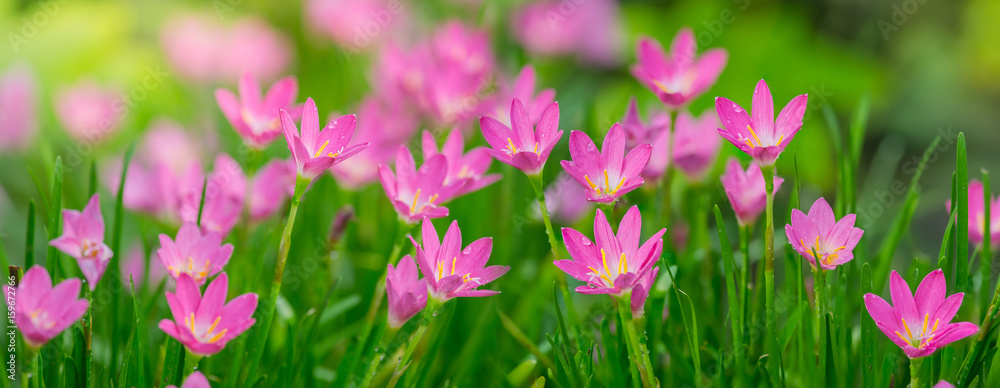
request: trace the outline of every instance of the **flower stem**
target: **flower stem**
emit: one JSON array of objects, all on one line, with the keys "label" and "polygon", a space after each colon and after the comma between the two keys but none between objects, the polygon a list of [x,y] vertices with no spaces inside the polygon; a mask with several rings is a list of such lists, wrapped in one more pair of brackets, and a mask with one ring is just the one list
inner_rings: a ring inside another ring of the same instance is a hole
[{"label": "flower stem", "polygon": [[427,305],[424,309],[420,324],[410,337],[405,350],[399,361],[391,379],[387,385],[388,388],[394,388],[409,366],[410,360],[416,348],[419,344],[427,329],[431,320],[436,316],[439,309],[443,303],[433,298],[429,298]]},{"label": "flower stem", "polygon": [[645,345],[645,341],[639,339],[635,328],[635,324],[630,304],[631,298],[629,294],[615,298],[618,308],[624,332],[625,330],[627,346],[629,350],[631,359],[636,365],[639,372],[639,376],[644,387],[654,387],[652,380],[654,376],[652,365],[649,358],[649,353]]},{"label": "flower stem", "polygon": [[[362,388],[367,388],[371,383],[377,370],[378,366],[384,358],[386,353],[386,348],[380,349],[376,346],[375,353],[373,354],[372,359],[363,377],[363,380],[360,386]],[[384,345],[383,341],[385,337],[385,330],[379,330],[376,339],[375,337],[376,344]],[[389,337],[391,338],[395,336],[393,332]]]},{"label": "flower stem", "polygon": [[777,362],[778,353],[779,349],[775,346],[777,335],[775,303],[774,244],[773,204],[774,200],[774,174],[775,166],[761,166],[766,188],[766,223],[764,235],[765,251],[765,290],[766,324],[769,338],[769,345],[768,370],[774,386],[778,386],[779,380]]},{"label": "flower stem", "polygon": [[[743,255],[743,266],[741,275],[740,292],[740,312],[742,315],[742,322],[748,322],[747,309],[749,305],[748,301],[750,265],[749,246],[750,232],[749,225],[739,225],[739,232],[740,248]],[[747,325],[745,324],[740,329],[743,338],[748,338]],[[748,348],[753,348],[751,347],[748,342]]]},{"label": "flower stem", "polygon": [[910,371],[911,379],[910,388],[919,388],[919,379],[920,367],[922,363],[923,359],[921,358],[911,358],[910,361]]},{"label": "flower stem", "polygon": [[81,321],[83,327],[85,347],[85,368],[82,372],[87,387],[92,387],[93,383],[92,379],[93,371],[92,335],[93,331],[93,294],[88,286],[84,286],[83,288],[86,300],[88,301],[88,307]]},{"label": "flower stem", "polygon": [[287,259],[291,241],[291,236],[295,221],[298,207],[306,189],[311,181],[301,177],[297,178],[288,216],[279,247],[279,253],[275,265],[275,272],[269,296],[260,307],[260,317],[255,337],[249,350],[249,367],[244,383],[253,384],[256,374],[270,330],[274,315],[275,305],[279,296],[282,283],[283,272]]}]

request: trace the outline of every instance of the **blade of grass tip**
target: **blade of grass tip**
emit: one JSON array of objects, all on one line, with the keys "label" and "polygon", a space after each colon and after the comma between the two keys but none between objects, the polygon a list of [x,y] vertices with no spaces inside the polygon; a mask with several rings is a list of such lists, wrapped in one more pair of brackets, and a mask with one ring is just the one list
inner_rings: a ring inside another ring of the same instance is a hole
[{"label": "blade of grass tip", "polygon": [[496,311],[504,328],[508,331],[515,340],[523,346],[541,362],[546,368],[555,369],[555,365],[549,357],[540,351],[540,349],[525,335],[509,317],[500,310],[499,306],[497,306]]},{"label": "blade of grass tip", "polygon": [[847,209],[846,213],[857,213],[857,178],[859,169],[861,154],[863,149],[864,139],[869,117],[870,107],[870,96],[868,92],[865,92],[862,97],[855,110],[850,128],[848,133],[850,157],[850,172],[849,189],[845,191],[848,194]]},{"label": "blade of grass tip", "polygon": [[910,185],[902,207],[896,217],[890,232],[884,240],[878,254],[878,264],[874,273],[875,285],[875,290],[882,290],[888,277],[893,255],[904,234],[908,229],[917,205],[919,194],[918,183],[931,155],[940,141],[940,136],[936,136],[929,146],[925,149],[920,162],[911,179]]},{"label": "blade of grass tip", "polygon": [[726,278],[726,284],[730,317],[732,321],[731,325],[733,338],[734,354],[741,354],[743,350],[743,343],[741,333],[742,324],[741,315],[739,310],[740,302],[736,299],[735,264],[731,246],[726,230],[724,222],[719,206],[715,204],[714,211]]},{"label": "blade of grass tip", "polygon": [[35,222],[35,205],[34,200],[30,200],[27,215],[26,237],[25,244],[25,268],[30,268],[35,264],[34,255],[34,244]]},{"label": "blade of grass tip", "polygon": [[90,165],[88,185],[88,198],[97,192],[97,164],[95,159]]},{"label": "blade of grass tip", "polygon": [[[983,239],[981,253],[981,267],[982,285],[980,289],[980,306],[985,306],[988,302],[989,295],[987,290],[991,289],[992,278],[991,269],[992,264],[991,239],[992,234],[991,227],[991,222],[983,222],[984,231],[983,232]],[[991,205],[992,199],[989,175],[987,169],[981,169],[984,203],[983,220],[991,220]]]},{"label": "blade of grass tip", "polygon": [[[869,387],[877,386],[877,381],[875,380],[876,338],[876,332],[877,328],[874,321],[871,317],[866,308],[861,309],[862,319],[861,348],[862,368],[861,372],[863,377],[864,386]],[[863,263],[861,273],[861,289],[862,295],[873,292],[872,271],[869,263]]]},{"label": "blade of grass tip", "polygon": [[956,292],[966,292],[968,289],[969,275],[968,236],[968,179],[966,142],[964,133],[960,132],[958,136],[957,145],[957,180],[958,186],[957,195],[957,209],[956,220],[957,224],[956,259]]},{"label": "blade of grass tip", "polygon": [[[957,215],[957,207],[952,206],[949,215],[949,219],[942,242],[939,253],[939,257],[943,259],[944,263],[941,267],[946,279],[948,289],[954,289],[955,285],[954,278],[954,245],[956,234],[954,231]],[[956,200],[957,190],[957,173],[953,171],[951,185],[951,197],[950,204],[954,204],[958,201]]]},{"label": "blade of grass tip", "polygon": [[129,146],[124,155],[122,165],[122,169],[117,187],[119,188],[115,198],[114,209],[114,225],[111,238],[111,249],[113,253],[105,277],[112,280],[104,282],[105,286],[111,288],[111,308],[112,313],[110,338],[112,363],[111,370],[113,375],[117,362],[119,323],[119,299],[121,285],[120,276],[121,237],[123,228],[123,221],[124,217],[123,202],[126,175],[134,153],[135,143],[134,140]]},{"label": "blade of grass tip", "polygon": [[837,214],[844,214],[844,192],[846,188],[846,180],[847,178],[845,168],[845,152],[842,143],[842,132],[841,127],[834,111],[829,105],[823,105],[822,112],[827,125],[834,150],[835,164],[837,166],[839,183],[836,188],[835,195],[836,200],[834,206]]},{"label": "blade of grass tip", "polygon": [[[60,232],[61,211],[62,203],[63,169],[63,163],[61,157],[56,157],[55,166],[53,172],[51,197],[52,199],[49,213],[48,228],[48,241],[53,240],[59,236]],[[52,280],[57,283],[67,275],[62,273],[62,266],[59,252],[54,246],[47,244],[46,259],[46,268],[52,276]]]}]

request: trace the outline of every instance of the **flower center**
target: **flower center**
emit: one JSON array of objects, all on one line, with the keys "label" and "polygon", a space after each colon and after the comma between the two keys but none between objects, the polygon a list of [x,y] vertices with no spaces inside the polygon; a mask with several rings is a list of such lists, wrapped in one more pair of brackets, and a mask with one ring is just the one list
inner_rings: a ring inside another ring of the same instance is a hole
[{"label": "flower center", "polygon": [[597,195],[602,195],[602,190],[604,194],[613,195],[622,187],[625,181],[625,177],[622,177],[616,186],[612,189],[611,185],[611,181],[609,178],[606,168],[603,172],[604,179],[602,187],[598,185],[591,181],[590,177],[587,175],[583,176],[593,190],[595,191]]},{"label": "flower center", "polygon": [[[747,129],[750,134],[752,138],[743,138],[741,133],[739,138],[752,149],[756,148],[758,146],[765,146],[753,129],[750,125],[747,125]],[[780,135],[777,141],[773,146],[779,146],[783,140],[784,135]]]},{"label": "flower center", "polygon": [[[323,152],[325,148],[325,147],[329,145],[329,140],[326,140],[320,147],[316,152],[313,157],[316,158],[316,157],[320,157]],[[339,153],[343,151],[343,147],[337,152],[331,152],[326,155],[328,157],[334,158],[339,155]]]},{"label": "flower center", "polygon": [[934,335],[939,325],[939,319],[936,319],[933,326],[928,333],[929,314],[925,314],[925,316],[922,327],[920,329],[919,335],[915,336],[913,334],[905,319],[901,319],[904,328],[906,332],[905,336],[898,331],[895,332],[900,338],[907,342],[912,346],[921,349],[927,346],[930,341],[933,340]]},{"label": "flower center", "polygon": [[605,273],[601,273],[599,270],[592,267],[587,267],[598,277],[598,281],[603,285],[610,287],[614,287],[614,280],[621,274],[628,272],[628,265],[625,253],[622,253],[618,263],[617,270],[613,275],[610,271],[607,261],[606,253],[604,249],[601,249],[602,262]]},{"label": "flower center", "polygon": [[224,329],[217,333],[216,334],[215,330],[222,317],[216,317],[210,326],[205,330],[197,330],[205,328],[196,326],[194,313],[190,313],[190,315],[184,319],[190,329],[193,336],[201,343],[214,343],[218,341],[227,333],[228,329]]},{"label": "flower center", "polygon": [[29,314],[32,325],[36,327],[46,329],[46,330],[51,329],[55,326],[56,322],[50,320],[48,312],[43,310],[40,308],[33,311]]},{"label": "flower center", "polygon": [[410,209],[410,214],[412,215],[423,211],[424,208],[429,205],[435,206],[435,202],[438,198],[438,194],[436,193],[430,196],[429,200],[417,207],[419,199],[421,195],[421,189],[417,189],[412,202]]},{"label": "flower center", "polygon": [[800,244],[802,247],[809,248],[807,252],[809,256],[825,264],[829,265],[839,258],[839,251],[846,249],[846,246],[840,246],[830,251],[826,248],[825,244],[821,244],[819,236],[817,236],[815,241],[812,245],[808,246],[805,244],[803,239],[800,239]]},{"label": "flower center", "polygon": [[201,283],[208,276],[211,265],[211,260],[206,260],[200,270],[196,271],[195,268],[193,259],[190,255],[187,259],[188,265],[179,269],[173,266],[168,266],[167,269],[172,273],[175,278],[179,276],[181,273],[185,273],[192,277],[197,283]]},{"label": "flower center", "polygon": [[[446,276],[445,272],[445,260],[439,260],[438,265],[437,280],[439,280]],[[448,276],[455,275],[457,264],[457,256],[452,258],[450,274]],[[479,278],[472,278],[471,273],[465,273],[462,277],[463,283],[467,283],[471,280],[479,280]]]}]

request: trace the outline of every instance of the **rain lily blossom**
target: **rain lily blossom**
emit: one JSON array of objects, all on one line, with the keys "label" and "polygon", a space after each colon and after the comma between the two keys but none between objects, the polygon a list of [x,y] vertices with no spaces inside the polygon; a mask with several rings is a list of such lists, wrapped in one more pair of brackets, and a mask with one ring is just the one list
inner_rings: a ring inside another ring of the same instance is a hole
[{"label": "rain lily blossom", "polygon": [[451,131],[441,149],[439,150],[433,134],[429,131],[424,131],[422,137],[422,147],[425,158],[430,158],[438,154],[446,156],[448,170],[443,184],[447,185],[452,182],[467,181],[456,195],[462,195],[476,191],[497,181],[501,178],[501,174],[494,174],[484,175],[492,162],[492,157],[487,147],[476,147],[463,154],[464,146],[464,141],[462,132],[456,128]]},{"label": "rain lily blossom", "polygon": [[456,220],[452,222],[443,239],[439,241],[437,232],[429,219],[425,218],[422,223],[422,245],[410,238],[415,247],[418,265],[428,284],[430,297],[441,303],[456,297],[479,297],[497,295],[499,291],[477,289],[478,287],[490,283],[510,270],[510,266],[485,266],[492,251],[492,238],[480,238],[462,249],[462,236]]},{"label": "rain lily blossom", "polygon": [[794,137],[801,127],[807,104],[807,94],[796,96],[782,109],[775,121],[773,100],[766,82],[762,79],[758,83],[754,91],[752,102],[752,110],[750,114],[739,105],[722,96],[715,99],[716,110],[724,127],[718,129],[719,134],[738,148],[752,157],[763,167],[772,166],[781,153]]},{"label": "rain lily blossom", "polygon": [[86,279],[91,290],[95,289],[97,283],[104,273],[113,255],[111,249],[104,243],[105,225],[100,209],[99,194],[94,194],[90,199],[82,212],[74,210],[63,210],[63,234],[50,242],[51,246],[76,259],[80,269]]},{"label": "rain lily blossom", "polygon": [[199,286],[205,284],[207,278],[219,273],[228,262],[234,249],[232,244],[222,244],[222,235],[216,232],[207,231],[203,233],[195,223],[184,223],[180,228],[174,241],[164,234],[159,235],[161,247],[157,251],[157,256],[170,275],[178,280],[185,274]]},{"label": "rain lily blossom", "polygon": [[429,157],[418,170],[411,152],[404,146],[400,146],[397,151],[395,165],[396,170],[394,175],[392,170],[384,164],[379,166],[379,177],[384,190],[402,221],[413,224],[424,218],[440,218],[448,215],[448,209],[442,205],[459,195],[468,179],[461,179],[445,183],[449,168],[448,159],[445,155],[439,154]]},{"label": "rain lily blossom", "polygon": [[[742,226],[753,224],[759,215],[764,211],[766,204],[766,192],[764,178],[759,165],[753,163],[744,171],[736,158],[730,158],[726,165],[724,173],[720,178],[725,192],[737,217],[738,223]],[[779,177],[774,177],[774,192],[778,191],[783,179]]]},{"label": "rain lily blossom", "polygon": [[21,150],[26,148],[33,140],[38,130],[37,93],[37,83],[35,74],[26,64],[18,62],[7,70],[0,73],[0,151]]},{"label": "rain lily blossom", "polygon": [[673,137],[673,148],[671,154],[673,163],[688,177],[695,180],[701,180],[716,160],[721,144],[721,139],[714,134],[719,125],[717,113],[710,109],[702,113],[700,117],[696,117],[685,111],[679,112],[675,126],[675,131]]},{"label": "rain lily blossom", "polygon": [[251,327],[257,321],[252,317],[258,303],[258,295],[253,293],[243,294],[226,303],[228,288],[228,277],[224,272],[209,284],[203,296],[195,280],[184,272],[177,280],[177,287],[174,293],[166,292],[166,298],[174,320],[165,319],[159,322],[159,328],[167,334],[180,342],[192,353],[199,356],[210,356],[222,350],[229,341],[235,338]]},{"label": "rain lily blossom", "polygon": [[[182,196],[179,214],[182,222],[193,223],[198,223],[199,213],[201,217],[200,224],[204,230],[218,232],[224,235],[228,234],[236,224],[242,213],[246,192],[246,178],[239,164],[227,154],[220,154],[215,161],[213,170],[208,176],[206,189],[203,196],[201,182],[205,181],[200,170],[190,175],[197,178],[188,181],[186,186],[194,188],[189,190]],[[204,207],[200,206],[204,196]]]},{"label": "rain lily blossom", "polygon": [[818,263],[823,269],[831,270],[853,259],[853,250],[860,240],[864,233],[862,229],[855,227],[856,214],[848,214],[838,221],[835,217],[833,210],[825,199],[821,197],[815,201],[807,215],[797,209],[792,209],[791,222],[785,229],[786,235],[790,244],[815,267]]},{"label": "rain lily blossom", "polygon": [[602,210],[597,209],[594,224],[594,242],[581,233],[571,228],[562,228],[563,240],[572,259],[558,260],[553,263],[569,275],[588,284],[575,289],[582,294],[607,294],[617,297],[631,296],[632,311],[641,313],[641,307],[648,295],[650,286],[656,275],[656,263],[660,258],[663,247],[662,238],[667,229],[661,229],[640,246],[641,216],[638,206],[633,206],[627,211],[620,224],[616,236]]},{"label": "rain lily blossom", "polygon": [[94,144],[101,143],[108,136],[117,130],[121,122],[122,115],[118,114],[117,105],[120,97],[116,90],[102,87],[92,80],[88,80],[75,85],[60,89],[57,93],[55,105],[56,115],[62,125],[70,135],[80,142],[86,141]]},{"label": "rain lily blossom", "polygon": [[412,257],[408,255],[402,258],[397,267],[393,267],[391,263],[387,264],[386,293],[388,300],[388,322],[390,327],[397,329],[423,309],[427,303],[428,291],[426,279],[419,279],[419,273]]},{"label": "rain lily blossom", "polygon": [[53,287],[52,280],[45,268],[36,264],[26,272],[16,288],[9,285],[3,285],[3,292],[7,296],[8,307],[12,312],[12,318],[25,341],[31,347],[37,349],[59,334],[80,319],[89,307],[88,301],[84,299],[77,299],[81,288],[81,280],[74,278],[66,279]]},{"label": "rain lily blossom", "polygon": [[[201,372],[195,371],[188,376],[180,388],[211,388],[211,387],[207,379]],[[167,388],[177,388],[177,386],[171,385]]]},{"label": "rain lily blossom", "polygon": [[298,87],[296,78],[292,76],[284,78],[278,81],[261,97],[261,90],[257,79],[250,73],[244,73],[239,82],[238,96],[228,89],[220,88],[215,91],[216,101],[227,119],[246,144],[253,148],[260,149],[266,146],[282,133],[279,115],[279,110],[284,109],[288,111],[291,116],[299,116],[301,107],[293,105],[297,94]]},{"label": "rain lily blossom", "polygon": [[959,309],[965,293],[959,293],[946,297],[946,281],[941,268],[926,275],[916,290],[916,294],[912,294],[908,285],[895,270],[890,274],[890,291],[892,306],[879,296],[869,293],[863,296],[867,310],[879,329],[911,359],[929,356],[938,349],[976,333],[979,329],[975,324],[968,322],[951,322]]},{"label": "rain lily blossom", "polygon": [[727,51],[723,49],[710,49],[700,56],[696,55],[696,43],[693,31],[685,27],[679,31],[672,42],[669,54],[665,52],[657,41],[644,37],[639,40],[636,51],[637,62],[630,69],[634,77],[655,93],[668,107],[675,109],[685,105],[702,94],[713,85],[724,68],[728,59]]},{"label": "rain lily blossom", "polygon": [[520,99],[514,98],[511,103],[510,116],[511,128],[491,117],[480,117],[480,123],[483,135],[492,148],[491,153],[497,160],[519,169],[530,176],[539,175],[551,151],[561,137],[563,132],[558,129],[559,117],[559,111],[558,102],[553,102],[542,113],[536,128],[532,129],[532,120]]},{"label": "rain lily blossom", "polygon": [[621,124],[625,131],[626,141],[626,146],[629,150],[643,143],[649,143],[653,149],[661,152],[651,153],[649,161],[642,170],[643,179],[657,180],[665,173],[670,161],[670,155],[667,151],[670,143],[670,116],[664,112],[659,112],[653,115],[648,123],[643,121],[638,110],[635,98],[632,98]]},{"label": "rain lily blossom", "polygon": [[320,131],[317,107],[312,99],[308,97],[303,108],[301,124],[301,136],[287,111],[282,110],[280,114],[282,127],[288,146],[297,167],[297,175],[304,179],[311,180],[332,166],[365,149],[369,143],[356,144],[352,146],[348,146],[356,127],[356,115],[345,115],[331,122]]},{"label": "rain lily blossom", "polygon": [[587,199],[592,202],[613,203],[625,194],[642,185],[644,181],[639,175],[650,159],[652,148],[650,144],[639,144],[625,156],[625,135],[621,125],[617,123],[610,128],[604,140],[603,148],[599,153],[591,138],[579,130],[571,133],[569,145],[572,161],[562,161],[561,164],[566,172],[576,180],[585,190]]},{"label": "rain lily blossom", "polygon": [[392,162],[400,145],[406,144],[418,128],[417,116],[398,104],[390,104],[374,96],[367,96],[360,104],[358,108],[358,126],[352,144],[368,142],[369,146],[365,151],[332,167],[330,171],[340,186],[353,190],[357,189],[378,180],[378,165],[384,163],[388,164]]},{"label": "rain lily blossom", "polygon": [[[986,228],[985,211],[985,200],[982,182],[974,178],[969,184],[968,189],[969,239],[970,243],[978,245],[983,243]],[[993,196],[991,200],[990,231],[990,235],[991,247],[1000,244],[1000,197]],[[952,209],[950,199],[946,203],[946,208],[950,215]]]},{"label": "rain lily blossom", "polygon": [[513,86],[505,86],[498,94],[494,108],[496,114],[492,115],[506,125],[510,125],[509,119],[511,104],[515,98],[523,102],[533,125],[537,124],[542,114],[547,107],[552,104],[555,98],[555,89],[547,88],[535,93],[536,79],[536,73],[534,69],[531,65],[526,65],[522,69],[514,81]]}]

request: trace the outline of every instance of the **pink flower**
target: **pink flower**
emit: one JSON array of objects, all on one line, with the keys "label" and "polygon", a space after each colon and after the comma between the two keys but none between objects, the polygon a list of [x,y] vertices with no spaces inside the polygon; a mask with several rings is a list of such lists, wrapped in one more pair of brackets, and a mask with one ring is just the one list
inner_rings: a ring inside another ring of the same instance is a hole
[{"label": "pink flower", "polygon": [[31,143],[37,133],[37,82],[33,72],[25,63],[18,63],[0,74],[0,150],[4,151],[24,149]]},{"label": "pink flower", "polygon": [[[211,388],[211,387],[206,377],[199,371],[195,371],[188,376],[180,388]],[[177,388],[175,385],[171,385],[167,388]]]},{"label": "pink flower", "polygon": [[738,148],[752,157],[762,166],[771,166],[800,129],[807,104],[807,94],[796,96],[784,107],[775,120],[773,110],[773,99],[766,83],[763,79],[756,86],[752,100],[753,108],[752,117],[739,105],[723,97],[717,97],[715,103],[717,112],[725,128],[718,128],[719,134]]},{"label": "pink flower", "polygon": [[195,14],[187,14],[172,17],[165,22],[160,34],[160,40],[167,58],[172,68],[181,76],[199,83],[209,83],[215,81],[217,74],[217,57],[219,49],[224,43],[226,39],[224,28],[207,15]]},{"label": "pink flower", "polygon": [[358,109],[358,127],[351,144],[369,143],[369,147],[363,152],[332,167],[330,171],[339,184],[350,189],[357,189],[378,179],[378,165],[390,163],[393,159],[399,147],[407,143],[416,130],[418,122],[412,113],[395,104],[389,104],[369,95],[362,102]]},{"label": "pink flower", "polygon": [[454,72],[479,78],[486,76],[492,73],[495,65],[487,31],[467,27],[460,22],[452,20],[436,31],[430,41],[431,49],[443,71]]},{"label": "pink flower", "polygon": [[99,194],[94,194],[90,199],[82,212],[74,210],[63,210],[63,234],[50,242],[51,246],[76,259],[80,269],[87,280],[90,289],[94,290],[98,282],[104,273],[113,255],[112,251],[104,242],[105,225],[100,209]]},{"label": "pink flower", "polygon": [[[131,278],[137,290],[147,281],[146,280],[146,259],[144,256],[142,247],[137,244],[129,250],[121,264],[121,275],[123,284],[128,287]],[[154,287],[163,279],[166,274],[165,270],[161,263],[151,257],[150,256],[148,273],[149,281]]]},{"label": "pink flower", "polygon": [[714,163],[717,157],[721,142],[719,137],[714,134],[719,125],[718,116],[714,110],[709,109],[703,112],[700,117],[695,117],[686,111],[681,111],[678,115],[674,134],[672,155],[673,161],[677,168],[690,178],[696,180],[701,180]]},{"label": "pink flower", "polygon": [[322,33],[350,52],[361,51],[382,40],[386,34],[392,34],[409,19],[403,2],[396,0],[309,0],[304,3],[305,18],[312,28]]},{"label": "pink flower", "polygon": [[473,242],[463,250],[461,232],[456,221],[452,222],[443,240],[439,240],[437,232],[429,219],[424,218],[422,224],[422,245],[410,238],[415,248],[418,265],[428,284],[430,297],[442,302],[458,297],[476,297],[497,295],[500,291],[486,290],[478,290],[479,286],[486,285],[509,271],[510,266],[493,266],[485,267],[492,250],[492,238],[482,238]]},{"label": "pink flower", "polygon": [[[552,218],[568,224],[574,223],[586,214],[588,214],[593,207],[593,203],[589,202],[586,197],[580,195],[580,185],[571,177],[565,173],[561,173],[557,177],[545,190],[545,201],[547,209],[550,211]],[[531,206],[532,211],[539,211],[537,206]]]},{"label": "pink flower", "polygon": [[285,201],[293,196],[296,177],[296,167],[293,160],[273,159],[263,166],[252,179],[250,193],[248,201],[249,213],[251,220],[260,221],[268,218],[275,214]]},{"label": "pink flower", "polygon": [[55,107],[57,117],[62,125],[70,135],[80,142],[86,141],[93,145],[103,142],[106,137],[118,129],[122,117],[116,113],[116,106],[119,96],[114,90],[101,88],[94,81],[85,81],[76,85],[62,88],[57,93]]},{"label": "pink flower", "polygon": [[935,384],[933,388],[955,388],[955,386],[945,380],[941,380],[936,384]]},{"label": "pink flower", "polygon": [[519,169],[529,175],[539,175],[552,149],[557,144],[563,133],[558,127],[559,121],[559,109],[557,101],[550,104],[541,115],[535,131],[527,111],[521,101],[516,98],[512,100],[510,118],[511,128],[491,117],[480,117],[480,123],[483,135],[492,148],[491,153],[497,160]]},{"label": "pink flower", "polygon": [[50,276],[43,266],[35,265],[26,272],[16,288],[4,284],[3,290],[14,321],[25,341],[31,347],[37,349],[59,334],[80,319],[88,308],[89,304],[85,299],[78,299],[81,286],[80,280],[75,278],[66,279],[53,287]]},{"label": "pink flower", "polygon": [[630,101],[629,107],[621,123],[626,135],[626,146],[629,150],[643,143],[649,143],[653,149],[659,151],[650,154],[650,159],[643,169],[641,175],[647,180],[657,180],[665,173],[670,161],[668,150],[670,139],[670,116],[664,112],[655,113],[648,124],[643,121],[639,114],[634,96]]},{"label": "pink flower", "polygon": [[951,323],[963,301],[964,293],[954,294],[946,298],[946,283],[942,270],[938,269],[925,276],[914,295],[902,277],[894,270],[890,276],[890,293],[894,306],[890,306],[885,300],[875,294],[869,293],[864,296],[865,305],[877,327],[911,359],[927,356],[942,347],[976,333],[979,329],[975,324],[968,322]]},{"label": "pink flower", "polygon": [[571,133],[569,146],[572,161],[562,161],[561,164],[566,172],[576,180],[585,190],[587,199],[592,202],[613,203],[625,194],[642,185],[644,181],[639,175],[649,160],[652,150],[650,144],[639,144],[625,156],[625,135],[621,125],[616,123],[609,130],[604,140],[603,149],[599,151],[589,136],[579,130]]},{"label": "pink flower", "polygon": [[262,98],[259,84],[254,76],[250,73],[246,73],[240,78],[239,87],[239,96],[227,89],[222,88],[216,89],[215,94],[218,105],[236,131],[249,146],[260,149],[266,146],[282,133],[278,110],[284,109],[289,111],[291,116],[299,116],[301,107],[293,105],[296,97],[298,88],[296,78],[291,76],[281,79],[272,86]]},{"label": "pink flower", "polygon": [[[572,259],[558,260],[553,263],[573,278],[588,283],[575,289],[583,294],[608,294],[621,297],[631,295],[632,312],[640,314],[651,285],[657,274],[656,265],[662,252],[663,243],[662,238],[667,229],[661,229],[640,246],[641,216],[638,206],[633,206],[626,213],[621,222],[616,236],[603,212],[598,208],[594,223],[595,244],[583,234],[571,228],[562,228],[563,240]],[[609,270],[615,268],[615,273]]]},{"label": "pink flower", "polygon": [[807,215],[796,209],[792,209],[791,222],[785,229],[786,235],[790,244],[815,267],[818,259],[820,267],[831,270],[853,259],[853,250],[865,232],[861,228],[854,227],[856,215],[850,213],[837,222],[832,209],[825,199],[821,197],[814,202]]},{"label": "pink flower", "polygon": [[204,284],[208,278],[220,272],[230,259],[234,248],[231,244],[221,244],[222,236],[216,232],[202,232],[195,223],[184,223],[179,230],[174,241],[165,234],[160,234],[159,238],[161,246],[156,252],[160,261],[172,277],[179,280],[185,274],[199,286]]},{"label": "pink flower", "polygon": [[256,321],[252,316],[258,304],[258,295],[253,293],[243,294],[226,303],[228,288],[228,277],[224,272],[209,284],[202,297],[197,283],[185,273],[178,278],[176,293],[166,292],[166,298],[173,316],[173,321],[166,319],[160,321],[159,328],[186,346],[189,351],[199,356],[210,356],[222,350],[229,341],[235,338],[251,327]]},{"label": "pink flower", "polygon": [[[984,239],[986,223],[985,216],[985,200],[982,182],[974,178],[969,184],[968,189],[968,211],[969,239],[970,243],[978,245],[983,243]],[[1000,243],[1000,198],[993,196],[991,200],[990,229],[990,238],[992,247]],[[946,208],[949,214],[952,212],[950,198],[946,203]]]},{"label": "pink flower", "polygon": [[[547,56],[577,55],[582,61],[603,65],[612,65],[618,60],[623,34],[618,18],[619,11],[616,2],[611,0],[592,0],[571,2],[567,0],[548,0],[528,3],[512,17],[511,29],[515,37],[530,53]],[[565,9],[572,9],[570,16]]]},{"label": "pink flower", "polygon": [[501,178],[501,174],[494,174],[484,175],[491,165],[492,158],[487,147],[477,147],[464,154],[464,139],[461,131],[456,128],[451,131],[447,139],[439,152],[436,140],[431,132],[424,130],[422,138],[422,146],[425,160],[436,155],[444,155],[447,161],[448,170],[443,184],[447,185],[453,182],[466,181],[456,196],[462,195],[476,191],[497,181]]},{"label": "pink flower", "polygon": [[284,72],[290,63],[293,55],[291,45],[288,38],[270,26],[263,20],[253,17],[240,19],[230,26],[223,25],[210,16],[201,14],[186,14],[170,18],[165,24],[160,35],[160,39],[170,65],[183,77],[198,83],[229,82],[235,83],[243,73],[249,72],[265,80],[272,80]]},{"label": "pink flower", "polygon": [[286,139],[287,145],[297,166],[297,175],[302,178],[311,180],[332,166],[362,151],[367,147],[368,142],[347,147],[356,129],[356,115],[345,115],[331,122],[320,131],[318,111],[315,104],[311,98],[307,98],[303,109],[301,122],[302,126],[301,137],[295,124],[287,112],[282,110],[281,115],[282,128]]},{"label": "pink flower", "polygon": [[555,89],[547,88],[535,93],[536,79],[536,73],[532,65],[527,65],[522,68],[512,86],[504,84],[491,103],[492,111],[486,108],[487,115],[496,118],[506,125],[510,125],[509,118],[511,114],[511,104],[515,98],[523,102],[533,125],[537,125],[545,109],[555,101]]},{"label": "pink flower", "polygon": [[392,203],[401,220],[410,223],[415,223],[424,218],[436,218],[448,216],[448,208],[441,206],[460,194],[469,179],[462,179],[445,183],[448,169],[448,158],[444,155],[440,154],[427,158],[418,171],[411,153],[405,146],[400,146],[397,151],[395,164],[396,176],[387,165],[379,165],[379,177],[384,190],[387,196]]},{"label": "pink flower", "polygon": [[402,327],[404,323],[414,316],[426,306],[428,294],[427,283],[425,279],[419,279],[418,269],[412,257],[408,255],[403,257],[395,269],[391,263],[387,265],[386,290],[388,301],[388,320],[389,326],[395,329]]},{"label": "pink flower", "polygon": [[632,75],[656,94],[668,107],[676,109],[687,104],[699,96],[714,84],[725,66],[728,58],[727,50],[721,49],[711,49],[696,57],[696,44],[694,32],[690,28],[684,27],[675,35],[669,54],[663,51],[662,46],[655,40],[644,37],[639,40],[636,51],[637,63],[631,67]]},{"label": "pink flower", "polygon": [[[766,205],[766,192],[764,179],[760,167],[755,163],[751,163],[747,170],[743,170],[738,160],[731,157],[727,163],[724,173],[720,178],[725,192],[731,204],[740,225],[748,225],[754,223]],[[783,180],[779,177],[774,177],[774,192],[778,191]]]},{"label": "pink flower", "polygon": [[[181,198],[180,218],[183,223],[199,223],[199,210],[201,214],[200,224],[203,230],[216,232],[226,235],[232,230],[242,213],[246,191],[246,178],[239,164],[227,154],[219,154],[215,161],[214,170],[209,174],[205,189],[204,195],[201,188],[203,179],[200,171],[196,171],[197,179],[189,182],[190,191]],[[204,196],[204,207],[201,203]]]}]

